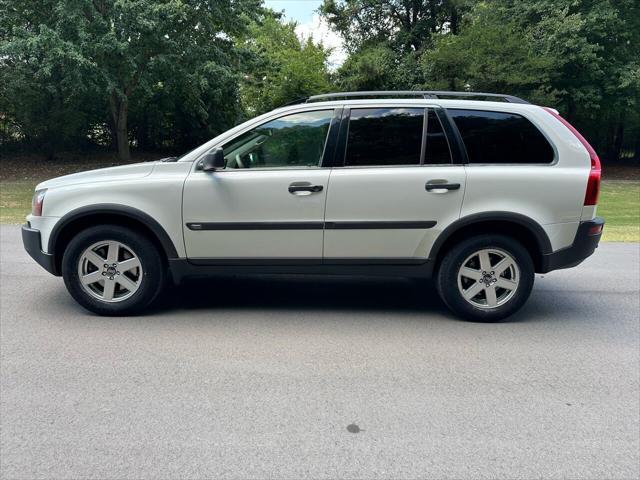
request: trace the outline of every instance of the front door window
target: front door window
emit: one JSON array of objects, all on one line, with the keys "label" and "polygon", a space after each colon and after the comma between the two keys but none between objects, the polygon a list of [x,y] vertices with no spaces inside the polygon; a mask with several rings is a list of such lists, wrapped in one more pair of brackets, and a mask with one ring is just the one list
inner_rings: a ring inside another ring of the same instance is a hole
[{"label": "front door window", "polygon": [[333,110],[302,112],[281,117],[263,124],[237,137],[224,146],[223,150],[227,169],[284,168],[316,168],[320,166],[331,121],[333,114]]}]

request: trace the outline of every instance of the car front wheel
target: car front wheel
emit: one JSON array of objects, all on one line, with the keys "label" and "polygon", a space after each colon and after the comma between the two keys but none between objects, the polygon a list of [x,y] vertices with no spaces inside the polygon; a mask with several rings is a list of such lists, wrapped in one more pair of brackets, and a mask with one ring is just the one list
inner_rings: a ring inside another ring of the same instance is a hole
[{"label": "car front wheel", "polygon": [[74,299],[88,310],[101,315],[127,315],[141,313],[152,304],[159,294],[165,281],[165,271],[160,253],[153,243],[143,235],[133,230],[115,225],[103,225],[89,228],[77,234],[68,246],[63,257],[62,272],[66,287]]},{"label": "car front wheel", "polygon": [[503,235],[480,235],[466,240],[454,246],[445,256],[438,271],[437,284],[438,291],[442,299],[453,312],[469,320],[489,322],[501,320],[516,312],[527,300],[532,290],[534,279],[534,266],[528,251],[517,241]]}]

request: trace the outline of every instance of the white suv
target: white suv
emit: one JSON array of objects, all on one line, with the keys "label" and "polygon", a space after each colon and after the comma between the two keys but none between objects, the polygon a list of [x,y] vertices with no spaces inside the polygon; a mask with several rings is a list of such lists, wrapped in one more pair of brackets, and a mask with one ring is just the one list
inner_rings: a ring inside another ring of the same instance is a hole
[{"label": "white suv", "polygon": [[510,315],[523,305],[532,289],[535,274],[576,265],[596,250],[605,221],[595,216],[600,177],[600,160],[584,138],[553,109],[533,105],[514,96],[479,93],[413,91],[409,92],[350,92],[315,96],[245,122],[179,158],[90,171],[49,180],[36,187],[32,213],[23,229],[23,242],[30,255],[49,272],[62,276],[70,293],[83,307],[102,315],[141,313],[156,299],[168,281],[179,283],[184,277],[223,274],[330,274],[435,277],[441,299],[458,315],[474,320],[495,321]]}]

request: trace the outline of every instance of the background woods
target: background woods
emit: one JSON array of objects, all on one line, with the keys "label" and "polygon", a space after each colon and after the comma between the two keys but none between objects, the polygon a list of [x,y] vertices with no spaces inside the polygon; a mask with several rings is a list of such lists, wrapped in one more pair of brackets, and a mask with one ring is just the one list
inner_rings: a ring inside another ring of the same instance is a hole
[{"label": "background woods", "polygon": [[514,94],[558,109],[590,139],[605,162],[640,162],[640,4],[635,0],[401,0],[324,0],[319,13],[342,38],[349,57],[336,69],[328,68],[329,49],[313,40],[298,38],[294,25],[263,6],[261,0],[0,0],[0,146],[2,154],[38,152],[52,158],[66,151],[112,150],[126,162],[131,148],[144,152],[183,152],[241,121],[300,97],[333,90],[436,89],[491,91]]}]

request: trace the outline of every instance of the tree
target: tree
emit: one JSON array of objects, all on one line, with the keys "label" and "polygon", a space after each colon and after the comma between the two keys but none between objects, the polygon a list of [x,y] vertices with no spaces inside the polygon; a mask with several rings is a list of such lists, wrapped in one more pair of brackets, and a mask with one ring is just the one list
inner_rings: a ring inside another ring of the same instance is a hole
[{"label": "tree", "polygon": [[294,22],[283,23],[277,14],[267,10],[262,17],[250,25],[246,36],[240,39],[240,46],[248,52],[244,67],[245,71],[241,87],[244,106],[248,115],[259,114],[281,106],[291,101],[312,95],[330,91],[330,81],[327,66],[329,51],[320,44],[315,43],[312,38],[302,40],[296,35]]},{"label": "tree", "polygon": [[401,87],[396,86],[395,77],[396,68],[394,68],[398,61],[398,57],[394,51],[384,44],[379,44],[360,50],[358,54],[350,55],[338,71],[337,80],[340,89],[347,91],[361,91],[384,90],[392,89]]},{"label": "tree", "polygon": [[322,14],[344,38],[348,49],[353,53],[365,47],[386,42],[393,48],[405,52],[418,51],[429,44],[433,35],[450,31],[457,33],[461,12],[468,8],[466,0],[325,0],[320,8]]},{"label": "tree", "polygon": [[76,139],[86,137],[89,127],[89,119],[96,110],[96,102],[91,101],[95,92],[89,80],[92,74],[92,65],[78,54],[74,46],[61,40],[55,31],[45,24],[55,6],[55,2],[43,2],[37,5],[19,2],[14,3],[0,2],[0,112],[14,121],[24,144],[37,145],[51,158],[56,150],[75,143]]},{"label": "tree", "polygon": [[421,58],[424,75],[424,87],[436,89],[483,91],[492,92],[506,92],[516,95],[524,95],[533,101],[550,102],[554,99],[553,93],[549,91],[549,83],[551,72],[554,67],[554,59],[538,50],[533,38],[512,21],[498,17],[486,4],[482,4],[464,21],[460,35],[444,35],[438,38],[433,49],[425,51]]},{"label": "tree", "polygon": [[325,0],[321,8],[323,15],[344,38],[350,55],[336,77],[340,85],[355,89],[401,89],[424,88],[499,92],[520,95],[533,102],[555,106],[591,140],[604,159],[613,160],[620,158],[624,149],[639,148],[640,85],[637,60],[640,56],[640,3],[636,0],[489,0],[478,2],[459,0]]},{"label": "tree", "polygon": [[636,126],[639,113],[640,87],[637,60],[640,56],[640,6],[633,1],[610,2],[606,0],[544,0],[538,1],[494,0],[477,5],[465,18],[459,36],[443,36],[437,40],[435,49],[424,54],[425,84],[432,86],[446,86],[452,89],[485,90],[519,94],[535,102],[553,105],[590,138],[603,158],[613,160],[620,158],[624,140],[625,125]]},{"label": "tree", "polygon": [[[220,98],[233,103],[234,94],[229,95],[229,83],[238,84],[234,79],[239,58],[232,38],[242,33],[248,20],[260,11],[260,0],[228,0],[212,2],[207,0],[62,0],[52,1],[28,0],[2,3],[2,27],[0,52],[5,66],[16,72],[4,75],[15,77],[42,76],[51,82],[78,83],[80,91],[93,92],[108,110],[110,123],[115,135],[119,157],[125,160],[130,157],[128,120],[130,105],[141,97],[152,98],[157,91],[174,82],[177,75],[189,88],[181,90],[188,107],[195,109],[199,118],[206,119],[205,99],[219,88]],[[49,45],[38,50],[40,56],[35,60],[31,57],[34,46]],[[70,66],[69,59],[76,63]]]},{"label": "tree", "polygon": [[338,70],[336,81],[342,88],[352,90],[389,89],[407,89],[418,88],[424,83],[419,61],[422,52],[432,47],[434,39],[451,32],[457,33],[462,15],[470,8],[468,0],[417,0],[413,1],[393,0],[325,0],[320,9],[323,16],[344,39],[350,55],[343,66]]}]

